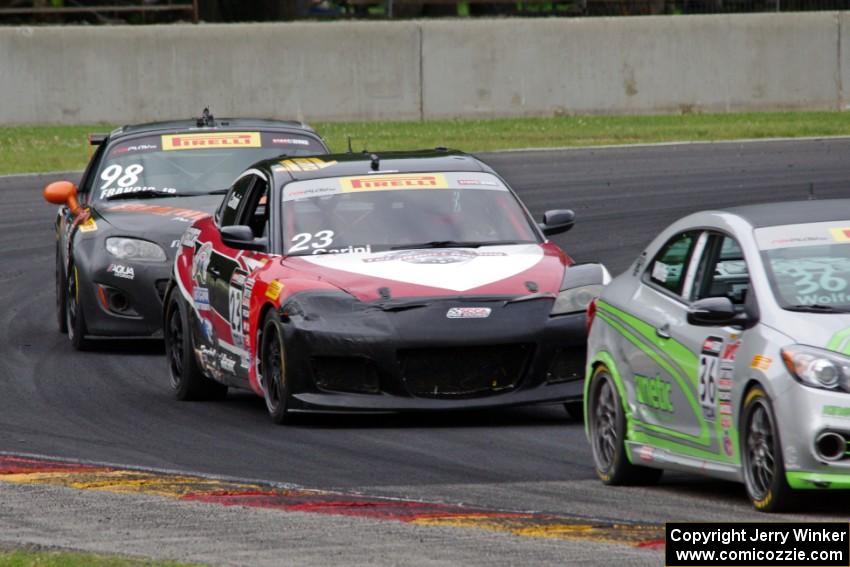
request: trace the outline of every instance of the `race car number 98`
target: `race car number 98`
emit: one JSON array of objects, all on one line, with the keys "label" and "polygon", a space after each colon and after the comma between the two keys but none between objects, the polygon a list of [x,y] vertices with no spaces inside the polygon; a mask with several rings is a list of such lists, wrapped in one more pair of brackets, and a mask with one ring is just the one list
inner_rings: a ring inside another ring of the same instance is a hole
[{"label": "race car number 98", "polygon": [[138,182],[139,176],[145,168],[140,164],[132,164],[127,166],[126,169],[117,164],[113,164],[104,169],[100,177],[104,181],[100,189],[105,189],[116,182],[119,187],[127,187],[133,185]]}]

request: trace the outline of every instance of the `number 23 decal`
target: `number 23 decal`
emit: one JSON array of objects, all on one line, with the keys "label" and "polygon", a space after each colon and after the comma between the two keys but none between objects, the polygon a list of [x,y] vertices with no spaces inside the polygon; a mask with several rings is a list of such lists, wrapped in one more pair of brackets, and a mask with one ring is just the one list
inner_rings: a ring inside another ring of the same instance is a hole
[{"label": "number 23 decal", "polygon": [[289,253],[307,250],[311,248],[316,249],[320,249],[328,247],[333,243],[334,231],[330,230],[322,230],[312,234],[307,232],[295,234],[290,240],[294,243],[288,250]]}]

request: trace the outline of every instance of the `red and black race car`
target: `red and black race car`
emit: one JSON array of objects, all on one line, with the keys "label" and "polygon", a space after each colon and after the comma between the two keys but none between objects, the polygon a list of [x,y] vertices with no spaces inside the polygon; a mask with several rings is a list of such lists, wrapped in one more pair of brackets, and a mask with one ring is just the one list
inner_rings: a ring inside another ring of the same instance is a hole
[{"label": "red and black race car", "polygon": [[164,332],[172,386],[180,400],[224,395],[228,386],[249,389],[264,397],[273,421],[283,423],[291,410],[396,411],[474,408],[563,401],[572,412],[580,408],[586,335],[585,308],[610,277],[600,264],[574,265],[570,257],[545,237],[571,229],[575,215],[569,210],[548,211],[538,226],[499,174],[469,154],[439,149],[414,153],[348,154],[266,160],[242,173],[213,216],[196,221],[182,237],[164,307]]},{"label": "red and black race car", "polygon": [[327,153],[327,146],[313,130],[301,122],[251,119],[216,119],[205,109],[200,119],[125,126],[90,140],[97,147],[82,177],[79,188],[69,181],[57,181],[45,187],[44,196],[49,202],[61,205],[55,219],[57,320],[61,332],[67,332],[73,346],[79,349],[89,346],[93,338],[161,337],[162,302],[179,239],[190,222],[211,214],[237,176],[254,162],[283,154],[294,156]]}]

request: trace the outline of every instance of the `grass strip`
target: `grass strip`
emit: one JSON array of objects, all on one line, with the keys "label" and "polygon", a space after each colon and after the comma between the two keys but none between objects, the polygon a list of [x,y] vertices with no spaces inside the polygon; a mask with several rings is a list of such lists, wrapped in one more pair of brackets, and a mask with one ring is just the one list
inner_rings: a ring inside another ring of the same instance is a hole
[{"label": "grass strip", "polygon": [[[723,140],[850,135],[850,113],[834,112],[764,112],[757,113],[695,114],[635,116],[569,116],[467,120],[442,120],[415,122],[316,122],[311,124],[325,137],[333,151],[345,151],[349,135],[355,152],[365,149],[372,151],[428,148],[443,146],[474,152],[512,149],[648,143],[679,141],[718,141]],[[100,124],[83,126],[0,126],[0,174],[59,171],[83,169],[91,152],[85,136],[93,132],[108,132],[112,126]]]},{"label": "grass strip", "polygon": [[47,550],[0,550],[0,567],[182,567],[188,565],[184,563],[156,561],[152,560],[136,559],[118,556]]}]

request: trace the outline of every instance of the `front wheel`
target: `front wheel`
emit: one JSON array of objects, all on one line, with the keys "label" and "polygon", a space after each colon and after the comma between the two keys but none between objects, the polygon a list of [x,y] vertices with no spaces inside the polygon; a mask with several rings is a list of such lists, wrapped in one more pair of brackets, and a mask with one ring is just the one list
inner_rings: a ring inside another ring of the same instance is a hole
[{"label": "front wheel", "polygon": [[279,316],[274,310],[270,310],[264,320],[260,342],[261,347],[260,362],[260,379],[268,412],[275,424],[282,424],[292,421],[288,411],[291,399],[291,387],[288,376],[282,326]]},{"label": "front wheel", "polygon": [[589,391],[590,398],[588,403],[590,436],[593,457],[596,473],[606,485],[645,485],[657,482],[663,474],[662,470],[639,466],[629,463],[625,447],[625,417],[622,402],[618,394],[615,383],[608,369],[604,366],[599,366],[594,372]]},{"label": "front wheel", "polygon": [[177,399],[186,401],[223,398],[227,392],[227,386],[214,381],[204,375],[198,364],[194,351],[191,329],[189,324],[188,309],[186,303],[175,288],[168,296],[163,329],[166,354],[169,366],[171,387]]},{"label": "front wheel", "polygon": [[71,262],[65,283],[64,313],[68,337],[73,347],[77,350],[86,350],[91,346],[91,342],[86,338],[87,331],[82,304],[80,298],[80,292],[79,273],[75,265]]},{"label": "front wheel", "polygon": [[744,402],[741,425],[742,452],[745,484],[749,498],[757,510],[765,512],[775,512],[788,509],[793,503],[793,492],[787,482],[778,431],[770,399],[761,387],[754,387],[748,391]]}]

